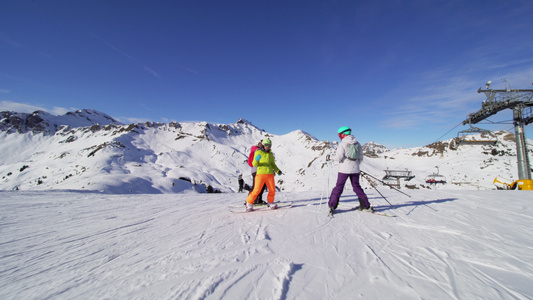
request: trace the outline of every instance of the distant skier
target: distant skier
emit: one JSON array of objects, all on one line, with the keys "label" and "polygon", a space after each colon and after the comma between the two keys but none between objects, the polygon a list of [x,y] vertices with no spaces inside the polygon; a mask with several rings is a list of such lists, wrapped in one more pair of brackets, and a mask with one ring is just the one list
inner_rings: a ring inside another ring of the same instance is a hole
[{"label": "distant skier", "polygon": [[257,167],[257,175],[255,176],[254,187],[252,191],[248,196],[246,200],[246,205],[247,211],[253,211],[253,207],[254,201],[266,183],[268,190],[267,198],[268,204],[267,204],[270,209],[276,209],[278,205],[273,204],[276,190],[275,186],[274,173],[281,175],[282,173],[275,163],[274,155],[271,151],[272,142],[267,138],[262,141],[262,147],[256,150],[254,154],[254,158],[252,162],[252,166]]},{"label": "distant skier", "polygon": [[338,205],[340,197],[341,196],[347,179],[349,178],[354,192],[355,192],[358,197],[360,205],[355,208],[359,210],[367,210],[374,211],[373,207],[369,204],[368,198],[361,187],[359,182],[360,174],[360,164],[363,159],[363,153],[361,145],[357,141],[355,137],[351,133],[351,129],[345,126],[338,129],[338,135],[342,142],[338,146],[334,159],[339,165],[337,182],[331,193],[330,199],[328,204],[330,209],[330,213],[333,214]]},{"label": "distant skier", "polygon": [[239,174],[238,178],[239,188],[238,192],[240,193],[243,192],[244,182],[242,175],[243,174]]},{"label": "distant skier", "polygon": [[[262,143],[262,139],[261,141],[259,141],[257,146],[252,146],[249,156],[248,161],[249,166],[252,168],[251,171],[253,182],[252,181],[252,186],[250,192],[254,189],[255,185],[255,180],[257,172],[257,166],[253,167],[253,162],[255,155],[255,151],[263,147]],[[265,191],[266,187],[264,184],[261,190],[256,199],[254,199],[254,204],[267,204],[262,199],[263,192]]]}]

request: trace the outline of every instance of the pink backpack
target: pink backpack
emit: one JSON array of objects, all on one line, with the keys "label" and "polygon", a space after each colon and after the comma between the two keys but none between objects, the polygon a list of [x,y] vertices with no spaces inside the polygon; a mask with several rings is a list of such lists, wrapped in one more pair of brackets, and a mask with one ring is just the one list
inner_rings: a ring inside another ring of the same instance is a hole
[{"label": "pink backpack", "polygon": [[252,163],[254,158],[254,154],[257,149],[260,149],[256,146],[252,146],[251,151],[249,155],[248,161],[248,165],[251,167],[253,167]]}]

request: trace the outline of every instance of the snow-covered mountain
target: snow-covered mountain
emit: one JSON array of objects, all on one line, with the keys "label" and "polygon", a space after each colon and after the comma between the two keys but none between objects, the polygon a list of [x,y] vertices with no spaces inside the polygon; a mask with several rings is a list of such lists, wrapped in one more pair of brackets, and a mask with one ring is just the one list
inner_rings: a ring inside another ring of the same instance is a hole
[{"label": "snow-covered mountain", "polygon": [[[208,191],[233,192],[238,190],[237,177],[243,173],[246,184],[251,184],[250,166],[246,163],[250,148],[263,138],[269,137],[272,141],[277,164],[284,174],[276,178],[277,187],[284,191],[330,190],[336,178],[335,165],[326,161],[327,154],[332,154],[337,144],[319,140],[300,130],[283,135],[274,135],[258,128],[248,121],[242,119],[232,124],[216,124],[204,122],[187,122],[122,124],[105,114],[92,110],[82,110],[57,117],[41,111],[28,114],[1,111],[0,130],[0,190],[47,190],[52,189],[101,191],[111,193],[149,193],[204,192]],[[497,176],[513,180],[517,180],[516,153],[513,133],[497,132],[498,144],[491,146],[467,145],[451,148],[452,140],[444,141],[423,147],[389,150],[373,141],[363,145],[366,156],[362,169],[378,178],[383,178],[385,170],[410,170],[416,177],[408,182],[401,181],[401,187],[408,185],[413,188],[480,189],[494,189],[493,180]],[[447,185],[427,185],[424,178],[434,172],[446,177]],[[370,188],[368,181],[363,181],[363,187]]]},{"label": "snow-covered mountain", "polygon": [[366,157],[370,157],[374,158],[378,157],[383,153],[389,151],[384,145],[379,144],[372,141],[371,141],[367,143],[366,143],[362,146],[364,154]]},{"label": "snow-covered mountain", "polygon": [[122,124],[106,114],[93,110],[85,109],[73,112],[69,112],[64,115],[56,116],[43,111],[36,111],[30,114],[7,111],[0,112],[0,130],[10,133],[24,133],[28,132],[50,134],[55,133],[61,126],[78,127],[90,126],[96,124],[104,125],[113,124]]}]

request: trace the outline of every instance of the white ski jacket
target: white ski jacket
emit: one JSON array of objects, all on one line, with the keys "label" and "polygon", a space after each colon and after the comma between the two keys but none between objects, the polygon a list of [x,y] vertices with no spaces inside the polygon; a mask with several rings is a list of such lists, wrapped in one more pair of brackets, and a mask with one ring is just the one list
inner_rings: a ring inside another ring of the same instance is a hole
[{"label": "white ski jacket", "polygon": [[[341,142],[338,147],[335,155],[334,160],[339,163],[339,167],[338,172],[348,174],[360,173],[360,164],[363,160],[363,151],[361,145],[357,141],[355,137],[351,135],[347,135]],[[346,154],[347,148],[349,144],[355,144],[356,142],[359,149],[359,158],[355,161],[346,158]]]}]

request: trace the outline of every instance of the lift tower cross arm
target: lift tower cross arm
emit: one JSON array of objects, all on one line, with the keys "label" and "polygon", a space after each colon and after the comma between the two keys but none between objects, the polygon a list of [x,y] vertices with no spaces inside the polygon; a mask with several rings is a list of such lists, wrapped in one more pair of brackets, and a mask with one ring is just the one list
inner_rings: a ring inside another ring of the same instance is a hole
[{"label": "lift tower cross arm", "polygon": [[478,111],[469,115],[467,119],[462,122],[463,126],[469,123],[475,124],[505,109],[513,109],[521,104],[525,105],[521,109],[529,106],[533,106],[533,89],[513,90],[495,90],[489,89],[483,90],[480,88],[477,93],[484,93],[487,98],[482,104],[482,108]]}]

